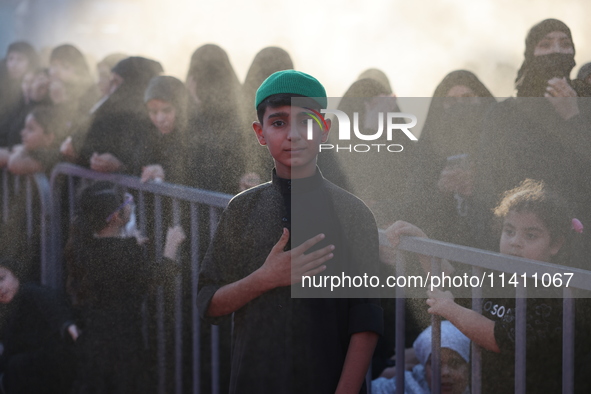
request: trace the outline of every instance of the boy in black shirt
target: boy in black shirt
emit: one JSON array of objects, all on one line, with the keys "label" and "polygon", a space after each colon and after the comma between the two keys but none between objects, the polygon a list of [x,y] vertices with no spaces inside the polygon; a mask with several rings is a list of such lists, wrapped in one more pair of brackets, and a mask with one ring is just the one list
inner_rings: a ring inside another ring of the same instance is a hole
[{"label": "boy in black shirt", "polygon": [[[222,216],[215,235],[201,267],[197,302],[202,316],[215,323],[220,318],[234,313],[230,393],[352,393],[365,392],[364,379],[378,336],[382,330],[382,311],[377,300],[358,298],[292,298],[291,289],[301,288],[302,277],[320,274],[359,273],[373,272],[378,264],[378,237],[374,218],[368,208],[358,199],[324,179],[316,166],[319,144],[327,139],[330,120],[314,125],[312,139],[307,139],[307,125],[312,113],[318,116],[318,109],[326,107],[327,99],[323,86],[312,76],[291,69],[272,74],[257,91],[256,104],[259,120],[253,127],[260,143],[267,146],[275,162],[273,181],[245,191],[233,199]],[[291,99],[300,96],[306,103],[302,106],[293,106]],[[290,233],[290,227],[298,230]]]}]

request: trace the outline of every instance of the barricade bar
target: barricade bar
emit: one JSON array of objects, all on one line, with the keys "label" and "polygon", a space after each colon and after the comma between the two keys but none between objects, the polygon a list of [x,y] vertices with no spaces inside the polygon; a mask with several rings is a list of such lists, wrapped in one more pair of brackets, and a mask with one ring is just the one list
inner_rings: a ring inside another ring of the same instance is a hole
[{"label": "barricade bar", "polygon": [[526,274],[530,277],[537,273],[538,275],[547,273],[552,275],[555,274],[574,273],[568,287],[591,291],[591,271],[516,257],[469,247],[452,244],[425,238],[411,237],[402,237],[398,249],[430,256],[434,256],[452,261],[482,268],[510,273]]},{"label": "barricade bar", "polygon": [[108,181],[134,189],[159,195],[195,203],[204,204],[220,208],[225,208],[232,196],[227,194],[200,189],[163,182],[150,182],[142,183],[138,177],[120,174],[116,174],[102,173],[67,163],[60,163],[54,167],[51,176],[51,181],[52,189],[55,184],[56,178],[60,175],[67,175],[99,181]]}]

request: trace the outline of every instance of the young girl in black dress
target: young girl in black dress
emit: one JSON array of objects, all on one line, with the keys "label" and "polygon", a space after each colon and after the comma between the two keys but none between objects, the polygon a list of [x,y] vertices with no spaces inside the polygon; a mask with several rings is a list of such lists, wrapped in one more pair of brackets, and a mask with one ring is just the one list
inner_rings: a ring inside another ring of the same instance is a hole
[{"label": "young girl in black dress", "polygon": [[186,237],[179,226],[168,229],[162,264],[156,264],[148,255],[144,242],[135,228],[135,216],[132,196],[108,182],[98,182],[81,191],[78,203],[78,211],[67,248],[67,255],[69,267],[68,287],[74,303],[80,308],[82,332],[78,342],[80,350],[80,363],[79,378],[75,385],[75,393],[124,393],[149,392],[155,386],[151,381],[152,374],[146,364],[147,356],[141,328],[141,305],[153,285],[168,277],[172,277],[171,273],[176,267],[174,260],[179,246]]}]

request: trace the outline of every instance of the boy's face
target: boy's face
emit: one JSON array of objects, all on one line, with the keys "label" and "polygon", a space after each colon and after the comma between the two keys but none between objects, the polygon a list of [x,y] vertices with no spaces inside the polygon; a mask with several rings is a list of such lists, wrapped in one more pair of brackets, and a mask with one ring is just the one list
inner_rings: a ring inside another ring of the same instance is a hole
[{"label": "boy's face", "polygon": [[39,150],[46,147],[49,147],[53,141],[54,135],[45,133],[43,128],[35,119],[32,114],[29,114],[26,119],[25,126],[21,132],[21,136],[23,145],[28,152]]},{"label": "boy's face", "polygon": [[[263,117],[263,123],[253,122],[253,128],[261,145],[266,145],[275,162],[275,166],[278,176],[288,179],[295,178],[302,178],[314,175],[316,168],[316,160],[319,149],[319,144],[327,140],[330,127],[330,120],[326,120],[328,127],[325,131],[311,118],[312,111],[304,108],[293,106],[282,106],[275,108],[267,107]],[[307,136],[308,120],[312,120],[313,128],[313,138],[309,140]]]},{"label": "boy's face", "polygon": [[18,291],[19,287],[19,281],[12,272],[4,267],[0,267],[0,303],[5,304],[10,303]]},{"label": "boy's face", "polygon": [[542,221],[534,213],[509,211],[504,220],[500,244],[500,253],[545,262],[549,262],[552,256],[556,255],[564,242],[558,240],[553,241],[549,231]]}]

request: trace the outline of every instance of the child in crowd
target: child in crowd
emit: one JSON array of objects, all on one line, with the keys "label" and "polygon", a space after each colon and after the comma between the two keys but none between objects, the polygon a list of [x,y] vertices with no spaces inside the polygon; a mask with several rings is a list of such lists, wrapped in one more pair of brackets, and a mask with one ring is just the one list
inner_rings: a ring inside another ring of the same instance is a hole
[{"label": "child in crowd", "polygon": [[143,182],[150,180],[165,180],[172,183],[186,184],[185,177],[187,153],[187,110],[189,95],[183,83],[179,80],[170,76],[157,76],[152,78],[144,94],[144,98],[149,116],[157,131],[151,134],[147,154],[143,160],[145,164],[142,169],[141,178]]},{"label": "child in crowd", "polygon": [[[234,315],[230,393],[365,393],[364,380],[378,336],[382,330],[382,311],[377,300],[341,298],[292,298],[291,291],[301,289],[302,276],[321,273],[342,273],[353,267],[372,272],[378,261],[377,231],[373,215],[360,200],[324,179],[316,166],[319,144],[328,138],[329,120],[322,129],[315,124],[313,139],[307,139],[307,125],[311,113],[327,106],[325,88],[310,75],[292,70],[273,73],[258,89],[255,104],[259,119],[253,126],[259,142],[267,146],[276,164],[272,181],[248,190],[235,197],[224,212],[201,268],[197,303],[202,317],[214,323]],[[300,98],[306,102],[292,106],[292,98]]]},{"label": "child in crowd", "polygon": [[155,280],[170,277],[164,268],[176,269],[176,253],[185,236],[180,226],[169,229],[163,253],[166,262],[157,265],[148,258],[146,248],[135,226],[135,214],[132,196],[107,182],[97,182],[81,191],[78,201],[78,211],[66,250],[68,269],[68,290],[75,305],[80,308],[82,322],[79,342],[80,358],[78,379],[75,383],[75,393],[141,393],[151,392],[153,386],[141,329],[141,305]]},{"label": "child in crowd", "polygon": [[[447,394],[464,394],[469,392],[470,362],[470,340],[453,325],[448,321],[441,321],[441,392]],[[411,371],[405,371],[405,394],[427,394],[431,392],[431,380],[432,376],[431,361],[432,339],[432,327],[428,326],[417,338],[413,344],[415,355],[420,363],[414,366]],[[380,377],[372,382],[372,394],[396,394],[396,377],[390,378]]]},{"label": "child in crowd", "polygon": [[4,119],[0,128],[0,167],[5,167],[11,152],[11,148],[16,145],[21,144],[21,131],[24,127],[27,115],[37,106],[51,104],[48,93],[49,87],[49,78],[47,69],[39,68],[38,69],[27,72],[23,78],[21,86],[22,88],[23,100],[22,104],[8,119]]},{"label": "child in crowd", "polygon": [[78,331],[73,322],[73,318],[64,300],[59,297],[55,290],[30,283],[22,283],[22,264],[13,259],[1,259],[0,264],[0,305],[0,311],[2,315],[0,357],[0,392],[4,394],[35,394],[46,393],[59,394],[68,392],[75,373],[75,361],[72,341],[77,339]]},{"label": "child in crowd", "polygon": [[[557,262],[560,256],[567,258],[569,240],[573,232],[573,224],[581,224],[572,218],[568,204],[547,188],[544,183],[527,179],[516,188],[506,192],[495,210],[495,216],[503,223],[499,248],[501,253],[544,262]],[[473,341],[484,348],[482,356],[482,393],[498,393],[513,392],[514,382],[515,316],[515,298],[484,298],[482,314],[456,304],[452,292],[436,290],[429,292],[428,312],[449,320]],[[555,393],[561,391],[561,363],[562,299],[530,298],[527,304],[527,378],[526,383],[527,391],[533,393]],[[420,229],[408,223],[398,221],[387,230],[390,243],[396,247],[401,235],[427,237]],[[420,256],[421,264],[426,271],[430,269],[429,257]],[[455,270],[448,264],[444,264],[443,270],[449,274]]]},{"label": "child in crowd", "polygon": [[13,173],[19,175],[24,175],[48,171],[59,161],[60,157],[59,152],[58,137],[63,130],[64,125],[56,111],[50,107],[37,107],[26,117],[25,126],[21,132],[22,144],[14,147],[8,161],[8,169]]}]

